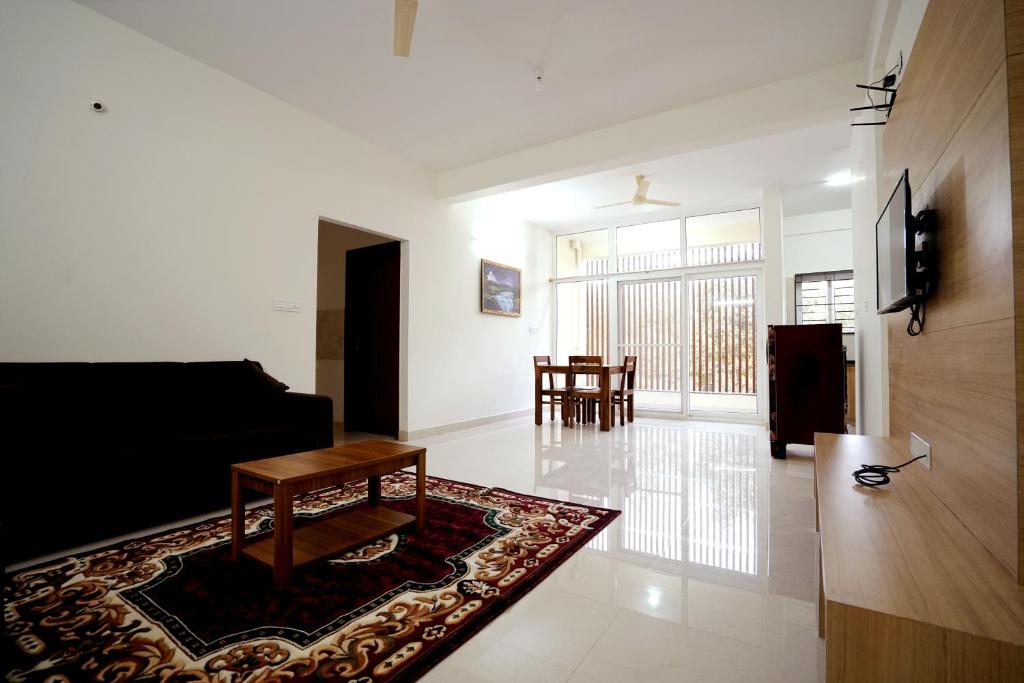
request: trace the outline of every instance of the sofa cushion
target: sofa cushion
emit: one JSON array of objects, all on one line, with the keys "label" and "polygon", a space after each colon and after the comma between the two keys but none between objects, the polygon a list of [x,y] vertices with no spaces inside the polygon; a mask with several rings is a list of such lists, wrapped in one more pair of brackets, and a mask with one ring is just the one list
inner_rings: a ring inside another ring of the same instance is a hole
[{"label": "sofa cushion", "polygon": [[243,362],[249,369],[252,374],[254,384],[271,392],[283,393],[289,389],[289,386],[278,380],[266,372],[258,361],[252,361],[244,358]]}]

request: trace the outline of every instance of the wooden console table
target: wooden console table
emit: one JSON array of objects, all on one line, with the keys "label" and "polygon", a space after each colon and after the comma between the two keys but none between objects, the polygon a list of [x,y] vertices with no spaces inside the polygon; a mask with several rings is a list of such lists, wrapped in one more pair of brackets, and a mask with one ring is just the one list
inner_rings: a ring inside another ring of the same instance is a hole
[{"label": "wooden console table", "polygon": [[[232,466],[232,558],[236,560],[242,555],[273,567],[275,582],[281,586],[289,582],[294,567],[361,545],[413,523],[422,532],[425,516],[425,448],[397,442],[370,440],[337,447],[252,461]],[[302,493],[354,481],[368,479],[368,505],[339,513],[297,529],[293,528],[292,497]],[[244,510],[241,494],[242,487],[273,495],[274,529],[272,536],[244,545]],[[416,517],[380,505],[380,477],[413,465],[417,467]]]},{"label": "wooden console table", "polygon": [[929,472],[920,460],[892,476],[891,484],[873,489],[857,486],[850,474],[863,464],[899,464],[910,459],[905,445],[889,439],[819,433],[815,435],[815,495],[820,536],[819,635],[825,638],[827,682],[853,682],[1024,681],[1024,589],[943,503],[929,485]]}]

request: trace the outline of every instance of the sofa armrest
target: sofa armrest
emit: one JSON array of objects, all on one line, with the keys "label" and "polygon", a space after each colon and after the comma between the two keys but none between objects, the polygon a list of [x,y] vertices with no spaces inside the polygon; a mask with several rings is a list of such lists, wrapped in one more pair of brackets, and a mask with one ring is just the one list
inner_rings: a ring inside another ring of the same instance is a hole
[{"label": "sofa armrest", "polygon": [[334,442],[333,423],[333,402],[331,398],[324,395],[293,392],[280,393],[283,408],[295,423],[313,431],[316,435],[317,448],[327,448],[332,447]]}]

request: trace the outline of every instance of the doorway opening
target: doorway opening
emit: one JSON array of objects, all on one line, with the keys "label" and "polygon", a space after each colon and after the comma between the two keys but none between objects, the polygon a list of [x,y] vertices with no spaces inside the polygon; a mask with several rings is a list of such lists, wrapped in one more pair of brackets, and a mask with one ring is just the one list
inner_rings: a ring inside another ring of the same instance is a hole
[{"label": "doorway opening", "polygon": [[400,405],[400,321],[402,253],[400,241],[384,235],[320,219],[318,226],[316,353],[316,392],[332,398],[336,441],[351,439],[353,432],[398,437]]}]

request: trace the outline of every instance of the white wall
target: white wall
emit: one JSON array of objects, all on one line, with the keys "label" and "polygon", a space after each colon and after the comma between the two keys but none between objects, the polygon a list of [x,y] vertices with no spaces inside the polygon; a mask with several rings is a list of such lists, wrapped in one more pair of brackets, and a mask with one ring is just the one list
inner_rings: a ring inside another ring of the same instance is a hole
[{"label": "white wall", "polygon": [[[787,280],[787,292],[793,293],[793,278],[796,274],[853,269],[853,259],[852,211],[848,209],[790,216],[784,217],[784,268]],[[795,315],[791,296],[787,316],[787,322],[793,322]]]},{"label": "white wall", "polygon": [[[858,306],[857,317],[857,397],[858,433],[875,436],[888,436],[888,372],[887,339],[882,317],[877,314],[876,287],[875,222],[892,189],[882,186],[882,127],[878,126],[851,127],[851,147],[852,171],[856,181],[851,188],[855,283]],[[881,77],[896,62],[901,51],[905,62],[909,60],[920,24],[929,0],[876,0],[871,32],[866,46],[862,82],[871,82]],[[858,121],[877,120],[876,114],[858,116]]]},{"label": "white wall", "polygon": [[786,322],[795,322],[795,312],[793,306],[794,278],[796,274],[853,269],[853,251],[852,210],[841,210],[784,217],[784,264],[787,291],[790,295]]},{"label": "white wall", "polygon": [[[433,178],[424,170],[68,0],[5,0],[0,6],[0,89],[0,355],[3,361],[260,359],[270,372],[301,392],[314,390],[317,223],[321,216],[407,240],[406,305],[401,427],[412,430],[528,408],[532,404],[530,354],[551,352],[548,296],[552,241],[547,231],[489,210],[485,204],[447,206],[433,200]],[[481,315],[478,300],[479,257],[524,267],[524,316],[518,319]],[[270,300],[276,296],[298,299],[305,306],[300,314],[273,313]],[[103,98],[110,113],[96,114],[87,108],[91,98]]]},{"label": "white wall", "polygon": [[[783,218],[784,266],[787,297],[786,324],[795,324],[795,275],[800,274],[854,269],[853,249],[852,214],[850,209],[788,216]],[[843,335],[849,361],[856,359],[855,335]]]},{"label": "white wall", "polygon": [[783,209],[781,192],[778,187],[765,187],[762,194],[761,217],[763,236],[765,296],[765,318],[768,325],[785,323],[785,312],[788,302],[785,288],[783,222]]}]

